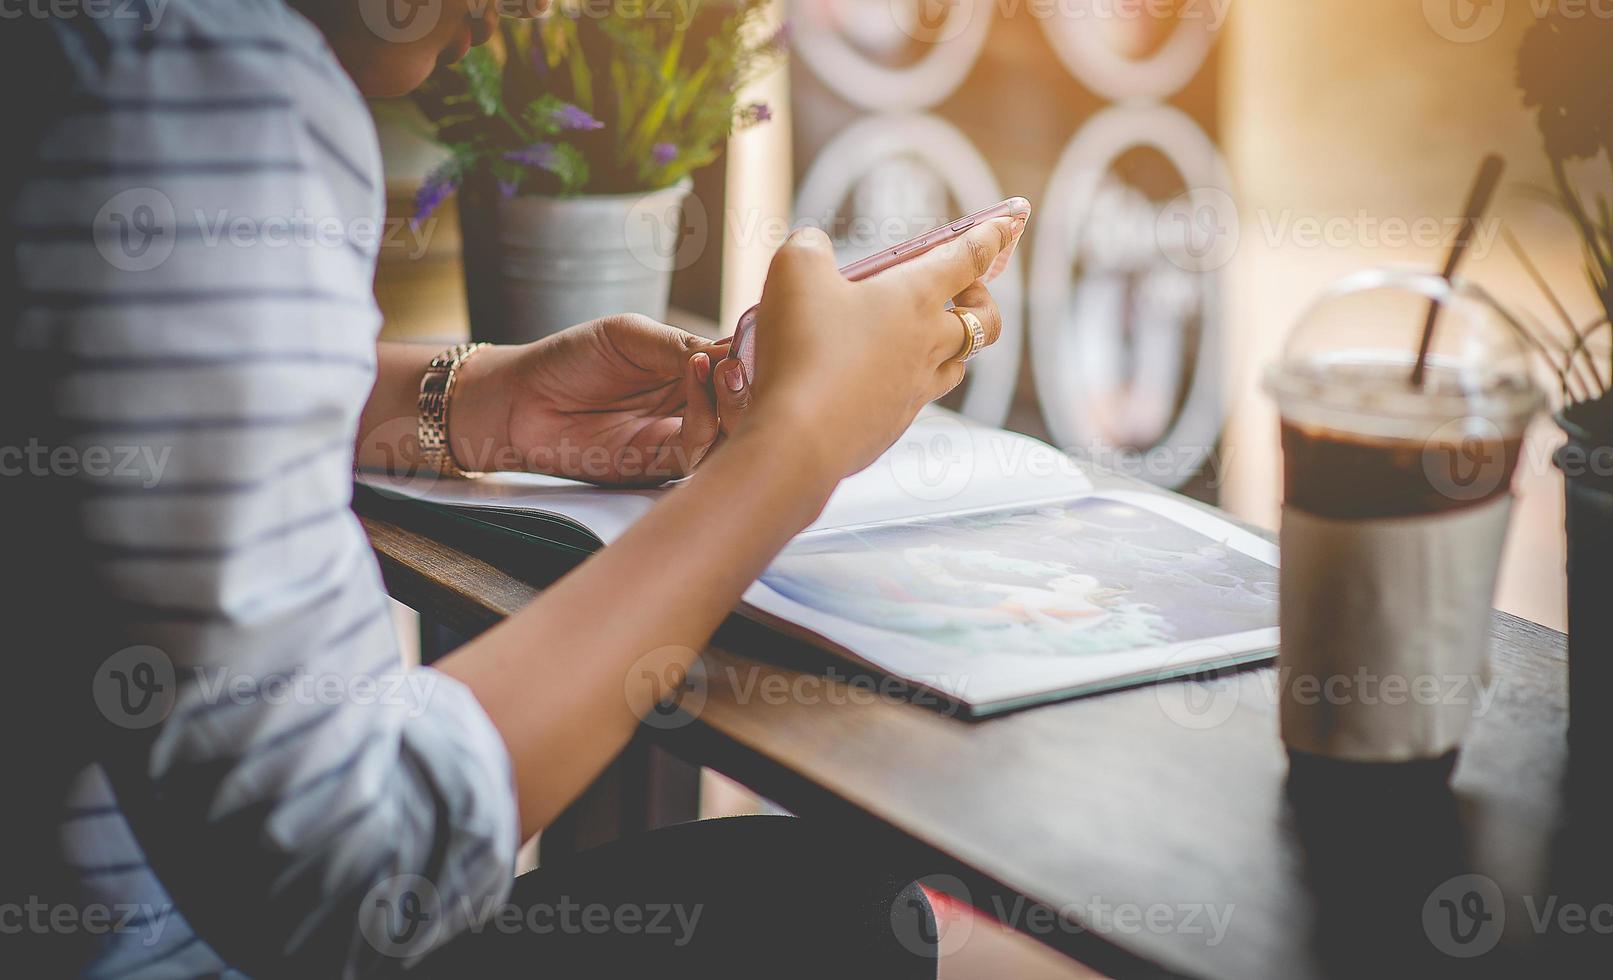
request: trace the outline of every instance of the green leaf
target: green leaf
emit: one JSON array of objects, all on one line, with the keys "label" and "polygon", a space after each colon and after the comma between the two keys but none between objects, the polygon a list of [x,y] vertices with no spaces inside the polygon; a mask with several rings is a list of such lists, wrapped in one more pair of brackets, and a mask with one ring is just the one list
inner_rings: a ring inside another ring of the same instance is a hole
[{"label": "green leaf", "polygon": [[555,121],[556,114],[565,104],[563,100],[550,91],[540,96],[528,106],[523,116],[528,125],[544,136],[553,136],[560,132],[561,128]]},{"label": "green leaf", "polygon": [[496,159],[492,161],[490,169],[496,181],[512,184],[519,189],[524,184],[527,173],[527,169],[518,164],[502,159]]},{"label": "green leaf", "polygon": [[595,104],[591,71],[581,47],[574,35],[569,39],[571,47],[568,67],[574,95],[573,102],[586,111],[594,114]]},{"label": "green leaf", "polygon": [[503,80],[501,67],[490,50],[485,47],[472,48],[458,68],[468,83],[470,95],[485,116],[497,115],[502,102]]},{"label": "green leaf", "polygon": [[671,114],[674,123],[681,123],[688,115],[699,97],[706,95],[705,88],[712,72],[714,60],[708,56],[689,78],[672,107]]},{"label": "green leaf", "polygon": [[580,190],[588,181],[590,174],[588,163],[580,151],[570,144],[561,143],[555,145],[556,157],[553,163],[548,169],[560,179],[563,194],[573,194]]},{"label": "green leaf", "polygon": [[640,118],[627,145],[629,153],[636,157],[646,156],[654,140],[660,132],[676,90],[670,89],[662,92],[648,108]]}]

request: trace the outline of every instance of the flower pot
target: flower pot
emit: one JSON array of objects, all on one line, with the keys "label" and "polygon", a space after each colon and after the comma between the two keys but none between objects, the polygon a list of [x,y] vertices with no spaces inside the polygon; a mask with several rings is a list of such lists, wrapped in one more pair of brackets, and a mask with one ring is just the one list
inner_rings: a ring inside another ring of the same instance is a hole
[{"label": "flower pot", "polygon": [[687,179],[669,188],[641,193],[560,198],[529,196],[490,202],[467,200],[460,206],[472,339],[501,343],[523,343],[549,335],[572,325],[611,314],[632,312],[665,319],[673,269],[677,266],[684,204],[692,186]]},{"label": "flower pot", "polygon": [[1613,746],[1613,433],[1598,434],[1562,412],[1555,419],[1568,436],[1568,442],[1556,453],[1555,462],[1564,473],[1567,544],[1569,680],[1569,740],[1572,752],[1578,747],[1586,757],[1599,757]]}]

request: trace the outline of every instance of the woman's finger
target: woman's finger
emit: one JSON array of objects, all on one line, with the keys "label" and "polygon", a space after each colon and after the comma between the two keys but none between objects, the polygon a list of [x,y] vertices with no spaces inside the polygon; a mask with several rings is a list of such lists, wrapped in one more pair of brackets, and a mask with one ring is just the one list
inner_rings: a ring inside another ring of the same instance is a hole
[{"label": "woman's finger", "polygon": [[687,362],[684,380],[686,403],[677,442],[680,454],[677,476],[687,475],[704,459],[721,434],[721,422],[718,403],[711,389],[712,363],[708,354],[701,352],[691,356]]},{"label": "woman's finger", "polygon": [[986,275],[1000,254],[1015,242],[1016,223],[1023,227],[1019,219],[1005,217],[995,219],[973,227],[957,239],[933,249],[890,271],[897,272],[915,288],[921,296],[931,299],[937,305],[962,292],[972,283]]},{"label": "woman's finger", "polygon": [[727,357],[717,364],[714,370],[715,379],[714,386],[722,433],[731,435],[737,428],[750,405],[751,395],[750,380],[741,361],[733,357]]},{"label": "woman's finger", "polygon": [[960,385],[964,379],[966,374],[965,364],[956,360],[952,360],[942,365],[936,376],[936,387],[931,396],[932,401],[937,400],[944,397]]},{"label": "woman's finger", "polygon": [[940,363],[957,362],[969,352],[973,343],[973,333],[961,314],[968,313],[979,320],[984,334],[982,349],[989,347],[1000,338],[1002,330],[1001,314],[996,304],[984,287],[977,284],[959,295],[951,308],[937,311],[929,322],[928,329],[934,338],[936,357]]},{"label": "woman's finger", "polygon": [[[980,319],[986,335],[986,346],[991,346],[1000,339],[1003,325],[999,308],[985,285],[977,280],[954,298],[954,310],[972,312]],[[954,313],[949,311],[948,316],[955,321],[960,318]]]},{"label": "woman's finger", "polygon": [[609,345],[639,369],[656,376],[670,378],[677,377],[685,371],[690,357],[696,352],[706,352],[714,361],[723,357],[727,349],[700,336],[638,314],[620,314],[595,321]]}]

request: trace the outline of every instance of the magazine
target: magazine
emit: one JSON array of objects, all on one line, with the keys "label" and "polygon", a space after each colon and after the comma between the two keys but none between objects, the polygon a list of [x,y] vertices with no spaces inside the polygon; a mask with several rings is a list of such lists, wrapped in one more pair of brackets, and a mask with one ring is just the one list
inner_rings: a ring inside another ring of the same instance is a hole
[{"label": "magazine", "polygon": [[[1269,658],[1277,646],[1277,546],[1204,509],[1159,492],[1096,489],[1076,462],[1040,441],[936,411],[925,414],[875,465],[843,482],[816,521],[792,541],[742,597],[741,614],[810,641],[975,716]],[[585,552],[615,539],[673,488],[614,490],[529,474],[494,474],[480,480],[410,480],[364,473],[361,482],[384,493],[409,497],[564,548]]]}]

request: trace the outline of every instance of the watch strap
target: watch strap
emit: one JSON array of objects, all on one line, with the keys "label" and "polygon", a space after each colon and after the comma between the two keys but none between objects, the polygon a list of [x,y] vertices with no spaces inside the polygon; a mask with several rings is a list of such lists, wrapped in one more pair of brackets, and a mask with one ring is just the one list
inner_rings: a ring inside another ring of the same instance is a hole
[{"label": "watch strap", "polygon": [[492,345],[487,343],[463,343],[450,348],[433,358],[422,379],[418,402],[418,437],[421,454],[427,465],[446,475],[478,478],[482,473],[463,470],[454,458],[449,435],[449,414],[459,368],[478,352]]}]

